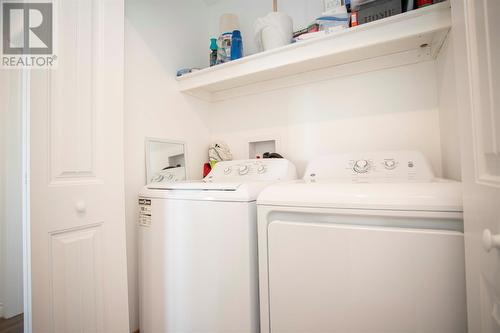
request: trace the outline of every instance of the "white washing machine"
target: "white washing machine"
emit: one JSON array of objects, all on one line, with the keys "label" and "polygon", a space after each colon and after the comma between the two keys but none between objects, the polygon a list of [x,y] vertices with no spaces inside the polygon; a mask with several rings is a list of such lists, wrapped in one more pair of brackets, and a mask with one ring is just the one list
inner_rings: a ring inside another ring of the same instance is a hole
[{"label": "white washing machine", "polygon": [[261,193],[258,200],[258,225],[261,332],[323,332],[386,332],[457,333],[467,331],[461,183],[435,179],[425,157],[418,152],[399,151],[329,156],[317,159],[308,165],[303,182],[270,186]]},{"label": "white washing machine", "polygon": [[282,159],[219,162],[203,181],[170,183],[166,182],[149,184],[140,194],[139,245],[140,305],[140,333],[183,332],[259,332],[256,198],[263,188],[275,182],[296,179],[295,167],[289,161]]}]

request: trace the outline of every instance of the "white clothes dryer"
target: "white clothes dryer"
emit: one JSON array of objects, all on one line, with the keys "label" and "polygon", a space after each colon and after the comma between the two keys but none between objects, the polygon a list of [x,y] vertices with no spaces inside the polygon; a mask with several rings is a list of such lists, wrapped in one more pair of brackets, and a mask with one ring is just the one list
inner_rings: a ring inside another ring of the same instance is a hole
[{"label": "white clothes dryer", "polygon": [[436,179],[423,155],[413,151],[397,151],[326,156],[310,162],[302,182],[269,186],[258,197],[258,225],[261,332],[417,332],[454,333],[467,331],[461,183]]},{"label": "white clothes dryer", "polygon": [[167,182],[153,183],[145,187],[139,198],[140,214],[139,229],[140,333],[176,332],[259,332],[257,237],[256,199],[261,190],[273,183],[296,179],[295,166],[285,159],[266,159],[219,162],[204,180],[192,182]]}]

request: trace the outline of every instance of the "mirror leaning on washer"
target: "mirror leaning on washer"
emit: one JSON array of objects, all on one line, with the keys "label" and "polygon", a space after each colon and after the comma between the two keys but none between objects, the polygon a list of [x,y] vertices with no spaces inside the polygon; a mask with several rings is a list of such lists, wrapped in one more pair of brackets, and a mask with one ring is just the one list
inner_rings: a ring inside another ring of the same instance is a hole
[{"label": "mirror leaning on washer", "polygon": [[186,170],[186,147],[185,142],[174,140],[151,138],[146,138],[145,142],[146,158],[146,184],[162,182],[179,182],[187,179]]}]

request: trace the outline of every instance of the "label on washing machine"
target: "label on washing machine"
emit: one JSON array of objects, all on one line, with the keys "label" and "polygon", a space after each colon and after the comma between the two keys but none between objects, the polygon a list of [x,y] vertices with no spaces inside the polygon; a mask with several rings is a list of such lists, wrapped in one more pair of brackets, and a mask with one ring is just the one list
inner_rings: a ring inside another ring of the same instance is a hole
[{"label": "label on washing machine", "polygon": [[146,227],[152,226],[151,225],[151,200],[149,199],[139,199],[139,226]]}]

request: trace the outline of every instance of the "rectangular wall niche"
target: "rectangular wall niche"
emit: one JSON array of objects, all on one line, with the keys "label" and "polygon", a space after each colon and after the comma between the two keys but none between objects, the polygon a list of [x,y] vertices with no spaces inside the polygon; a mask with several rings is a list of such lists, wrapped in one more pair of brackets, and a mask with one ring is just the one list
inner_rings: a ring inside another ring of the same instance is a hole
[{"label": "rectangular wall niche", "polygon": [[276,152],[276,140],[266,140],[264,141],[259,141],[249,142],[249,157],[250,159],[261,158],[264,153],[268,152],[272,153]]}]

